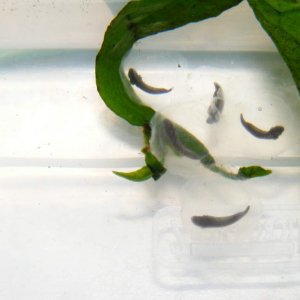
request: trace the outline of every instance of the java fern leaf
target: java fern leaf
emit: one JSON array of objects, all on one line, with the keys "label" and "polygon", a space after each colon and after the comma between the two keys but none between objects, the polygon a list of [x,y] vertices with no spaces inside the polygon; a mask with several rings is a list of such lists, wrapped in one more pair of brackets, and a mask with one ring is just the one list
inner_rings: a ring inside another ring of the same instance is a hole
[{"label": "java fern leaf", "polygon": [[260,23],[272,39],[289,68],[296,83],[299,94],[300,94],[300,0],[248,0],[248,1]]}]

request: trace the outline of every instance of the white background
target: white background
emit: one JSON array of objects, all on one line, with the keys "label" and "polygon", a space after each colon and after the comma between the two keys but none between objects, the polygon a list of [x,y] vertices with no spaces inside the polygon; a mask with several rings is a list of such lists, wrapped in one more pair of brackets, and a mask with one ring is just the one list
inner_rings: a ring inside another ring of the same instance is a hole
[{"label": "white background", "polygon": [[[139,150],[142,142],[138,130],[115,118],[99,99],[94,82],[94,59],[102,40],[105,28],[114,15],[103,1],[54,1],[21,1],[5,0],[0,2],[0,211],[0,298],[5,300],[42,299],[48,300],[141,299],[223,299],[257,299],[262,300],[299,299],[300,289],[293,287],[254,288],[228,289],[215,288],[207,289],[174,289],[164,286],[157,280],[152,260],[152,217],[163,205],[176,205],[180,202],[171,186],[179,180],[167,174],[160,182],[130,183],[112,175],[111,170],[139,166],[142,162],[142,156]],[[171,49],[187,50],[208,49],[239,50],[244,49],[274,51],[274,47],[255,20],[246,3],[215,19],[146,40],[138,45],[142,49]],[[83,49],[87,51],[67,52],[62,49]]]}]

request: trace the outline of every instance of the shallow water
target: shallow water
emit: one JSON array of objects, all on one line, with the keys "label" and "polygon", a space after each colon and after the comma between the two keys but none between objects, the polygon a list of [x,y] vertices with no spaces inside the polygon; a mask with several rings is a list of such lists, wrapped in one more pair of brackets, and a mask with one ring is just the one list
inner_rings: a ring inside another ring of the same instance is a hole
[{"label": "shallow water", "polygon": [[[278,54],[271,52],[200,52],[148,51],[138,50],[138,45],[124,61],[124,71],[133,66],[148,84],[174,89],[170,93],[162,95],[150,95],[134,87],[135,91],[143,101],[185,127],[202,140],[215,156],[235,160],[240,158],[269,160],[281,155],[280,164],[287,158],[286,165],[299,156],[300,134],[298,130],[299,126],[300,100],[288,69]],[[0,116],[2,121],[0,158],[17,158],[16,163],[22,158],[81,159],[95,159],[112,158],[129,160],[136,159],[137,165],[141,156],[136,150],[140,148],[141,140],[138,130],[115,117],[104,105],[97,92],[94,77],[94,62],[97,50],[23,50],[7,51],[1,50],[0,55],[0,81],[1,107]],[[268,141],[255,138],[244,129],[239,120],[240,113],[244,114],[245,119],[262,128],[267,129],[279,124],[285,127],[284,133],[275,141]],[[225,105],[219,122],[212,125],[206,123],[207,109],[211,102],[214,91],[214,82],[218,82],[223,89]]]}]

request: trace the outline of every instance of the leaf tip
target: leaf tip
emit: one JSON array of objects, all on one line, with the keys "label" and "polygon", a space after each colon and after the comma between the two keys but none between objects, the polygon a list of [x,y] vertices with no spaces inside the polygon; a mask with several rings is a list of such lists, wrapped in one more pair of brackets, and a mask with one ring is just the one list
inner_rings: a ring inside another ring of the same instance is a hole
[{"label": "leaf tip", "polygon": [[136,182],[140,182],[145,181],[151,178],[152,177],[152,173],[150,169],[146,166],[143,167],[135,171],[129,172],[127,172],[113,171],[113,175],[114,174],[125,179]]},{"label": "leaf tip", "polygon": [[247,167],[243,167],[239,168],[238,175],[240,177],[243,179],[248,179],[257,177],[261,177],[266,176],[272,173],[272,170],[268,169],[264,169],[263,167],[257,166],[251,166]]}]

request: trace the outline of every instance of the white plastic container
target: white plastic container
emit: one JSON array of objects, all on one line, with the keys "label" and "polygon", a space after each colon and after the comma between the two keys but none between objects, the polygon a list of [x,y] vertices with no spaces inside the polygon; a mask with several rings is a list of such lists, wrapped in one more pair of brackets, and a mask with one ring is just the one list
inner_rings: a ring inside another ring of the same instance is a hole
[{"label": "white plastic container", "polygon": [[[268,177],[242,182],[225,179],[204,169],[199,163],[168,155],[168,173],[157,182],[131,183],[111,175],[112,170],[126,171],[140,167],[144,162],[140,151],[143,142],[140,130],[117,118],[102,102],[96,90],[94,75],[94,59],[101,44],[106,27],[117,11],[126,2],[90,0],[58,1],[3,1],[0,6],[0,35],[0,203],[1,219],[0,244],[4,245],[0,253],[4,266],[0,275],[0,282],[4,282],[0,295],[5,299],[86,299],[173,299],[277,299],[299,300],[299,225],[300,177],[299,96],[288,70],[271,41],[263,31],[245,2],[216,18],[157,35],[138,42],[124,62],[124,71],[133,66],[149,84],[173,88],[172,93],[158,96],[149,95],[135,89],[143,101],[169,116],[199,137],[203,139],[199,117],[203,118],[214,91],[214,81],[220,83],[224,91],[225,105],[222,116],[223,122],[214,127],[206,143],[219,162],[234,170],[240,166],[257,164],[272,169],[274,173]],[[249,204],[250,213],[238,223],[221,229],[201,229],[191,224],[191,217],[196,214],[227,215],[244,209]],[[276,145],[259,141],[245,132],[238,121],[241,112],[251,121],[264,127],[282,123],[286,130]],[[240,287],[235,292],[222,287]],[[245,289],[252,287],[251,291],[245,295]]]}]

